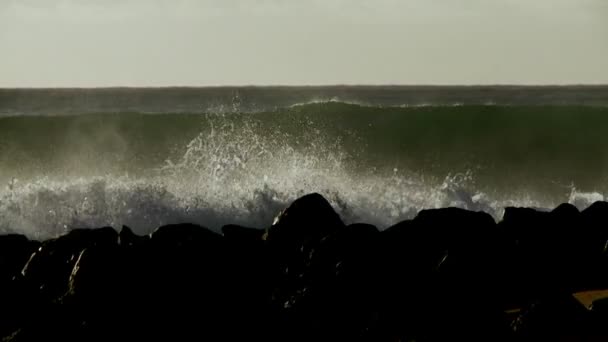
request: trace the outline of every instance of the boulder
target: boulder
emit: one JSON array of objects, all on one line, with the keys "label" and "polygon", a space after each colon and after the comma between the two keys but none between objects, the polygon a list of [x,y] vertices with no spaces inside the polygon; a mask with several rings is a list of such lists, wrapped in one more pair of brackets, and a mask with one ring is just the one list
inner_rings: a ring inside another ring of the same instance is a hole
[{"label": "boulder", "polygon": [[34,253],[23,269],[22,273],[25,280],[31,285],[39,290],[41,296],[49,300],[60,297],[66,293],[68,289],[69,278],[74,266],[80,254],[85,248],[92,247],[99,247],[101,248],[115,246],[118,242],[118,235],[114,229],[110,227],[96,229],[74,229],[67,234],[54,239],[43,242],[39,250]]},{"label": "boulder", "polygon": [[119,245],[123,247],[138,247],[146,243],[150,240],[150,236],[146,235],[142,236],[136,235],[132,230],[132,229],[126,226],[123,226],[119,234]]},{"label": "boulder", "polygon": [[16,234],[10,234],[1,236],[0,237],[0,284],[10,280],[21,271],[33,252],[40,246],[39,242],[28,240],[25,236]]},{"label": "boulder", "polygon": [[0,236],[0,303],[2,303],[2,310],[0,310],[0,338],[5,335],[10,333],[17,329],[22,322],[26,319],[33,297],[29,287],[24,283],[20,273],[26,263],[29,259],[31,255],[39,246],[38,241],[31,241],[22,235],[12,234],[8,235]]},{"label": "boulder", "polygon": [[506,235],[515,242],[515,257],[513,261],[516,271],[513,275],[513,279],[519,279],[521,290],[530,299],[536,298],[538,294],[548,291],[560,291],[573,292],[589,286],[592,273],[590,267],[594,258],[591,252],[594,238],[589,234],[589,229],[578,209],[570,204],[562,204],[550,212],[541,212],[526,208],[506,208],[503,220],[500,224]]},{"label": "boulder", "polygon": [[237,242],[250,243],[262,242],[265,232],[263,229],[250,228],[237,225],[224,225],[221,230],[224,237],[228,240]]},{"label": "boulder", "polygon": [[272,244],[278,244],[286,246],[298,248],[309,243],[316,244],[322,238],[329,235],[339,229],[343,228],[344,224],[337,213],[333,209],[329,202],[321,195],[317,193],[313,193],[297,199],[286,209],[280,213],[266,235],[266,241]]},{"label": "boulder", "polygon": [[569,338],[582,338],[589,335],[592,330],[590,313],[582,304],[571,295],[567,293],[554,292],[547,294],[526,308],[512,324],[513,331],[519,340],[563,340]]}]

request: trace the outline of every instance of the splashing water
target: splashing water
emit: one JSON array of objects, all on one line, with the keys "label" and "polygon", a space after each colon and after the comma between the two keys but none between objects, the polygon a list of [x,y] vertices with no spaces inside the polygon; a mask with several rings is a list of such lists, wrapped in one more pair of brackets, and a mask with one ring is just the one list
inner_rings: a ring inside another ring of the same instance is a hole
[{"label": "splashing water", "polygon": [[[473,210],[483,210],[500,219],[503,208],[510,205],[535,206],[551,206],[556,203],[542,203],[525,194],[505,200],[492,199],[488,194],[475,190],[473,172],[468,172],[448,175],[442,180],[429,179],[422,175],[395,168],[391,172],[352,164],[356,156],[346,153],[338,138],[330,139],[312,125],[302,127],[302,133],[296,137],[279,130],[268,132],[251,119],[237,125],[225,116],[207,117],[210,128],[202,132],[188,143],[177,157],[167,159],[164,163],[145,175],[104,175],[66,180],[47,175],[28,182],[13,180],[0,193],[0,232],[20,232],[36,238],[46,238],[60,234],[71,228],[128,225],[140,233],[148,233],[161,224],[184,222],[197,223],[215,229],[229,223],[260,227],[271,225],[274,216],[296,198],[310,192],[318,192],[326,196],[347,223],[366,222],[385,227],[404,219],[412,218],[420,209],[455,206]],[[570,195],[573,202],[579,201]]]}]

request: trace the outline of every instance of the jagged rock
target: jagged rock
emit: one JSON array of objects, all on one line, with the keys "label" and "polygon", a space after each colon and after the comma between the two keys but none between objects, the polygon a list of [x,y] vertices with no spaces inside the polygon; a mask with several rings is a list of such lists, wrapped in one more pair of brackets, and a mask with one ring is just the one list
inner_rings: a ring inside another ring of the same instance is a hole
[{"label": "jagged rock", "polygon": [[[403,221],[379,233],[376,227],[364,224],[345,225],[326,199],[316,193],[298,199],[280,215],[268,231],[231,225],[223,226],[221,235],[198,225],[182,224],[162,226],[148,236],[138,236],[125,226],[118,235],[111,227],[95,230],[80,229],[38,245],[20,236],[0,237],[1,285],[5,286],[0,317],[0,335],[19,341],[50,340],[79,341],[128,339],[137,340],[206,340],[222,336],[224,340],[262,339],[268,341],[352,340],[361,341],[416,340],[535,340],[568,336],[607,336],[603,301],[596,301],[589,312],[569,295],[575,290],[606,287],[608,258],[604,249],[608,238],[608,202],[597,202],[582,212],[567,203],[547,213],[525,208],[507,208],[503,220],[497,225],[488,214],[451,208],[421,211],[413,220]],[[505,309],[525,307],[510,329]]]},{"label": "jagged rock", "polygon": [[154,231],[151,235],[152,242],[156,245],[166,247],[192,247],[199,243],[203,243],[207,245],[223,240],[220,234],[215,233],[204,227],[193,224],[172,224],[160,227]]},{"label": "jagged rock", "polygon": [[151,234],[150,247],[147,253],[148,258],[143,260],[145,272],[143,276],[146,282],[138,284],[148,287],[143,298],[137,303],[144,306],[140,309],[145,312],[142,321],[152,326],[151,335],[169,339],[208,339],[221,331],[230,330],[225,324],[231,311],[238,310],[230,300],[231,266],[227,261],[227,245],[224,237],[201,226],[190,224],[175,224],[161,227]]},{"label": "jagged rock", "polygon": [[530,339],[535,340],[552,340],[578,337],[579,338],[587,336],[590,332],[591,326],[590,313],[584,306],[571,295],[566,293],[553,293],[545,296],[525,309],[513,323],[513,330],[517,338],[526,340]]},{"label": "jagged rock", "polygon": [[253,242],[253,243],[262,241],[265,233],[265,231],[261,229],[252,228],[244,227],[236,225],[226,225],[222,227],[222,233],[225,238],[232,241],[245,242],[243,243]]},{"label": "jagged rock", "polygon": [[30,301],[24,301],[20,304],[27,312],[21,320],[19,330],[11,336],[11,340],[18,341],[34,341],[47,340],[77,341],[83,339],[82,333],[88,316],[88,310],[80,310],[86,306],[81,302],[72,303],[69,299],[68,291],[73,267],[81,253],[85,249],[108,248],[117,247],[118,235],[114,229],[108,227],[99,229],[76,229],[63,236],[43,242],[39,249],[32,256],[23,269],[21,278],[17,279],[22,287],[28,291]]},{"label": "jagged rock", "polygon": [[55,239],[44,241],[38,251],[34,253],[23,269],[22,273],[26,281],[39,290],[41,295],[49,300],[64,295],[68,289],[69,278],[73,268],[81,252],[88,247],[103,247],[116,245],[118,241],[118,235],[114,229],[110,227],[96,229],[75,229],[66,234]]},{"label": "jagged rock", "polygon": [[11,279],[21,271],[33,252],[39,247],[40,243],[36,241],[30,241],[25,236],[16,234],[10,234],[8,235],[0,236],[0,284]]},{"label": "jagged rock", "polygon": [[593,301],[589,308],[591,313],[593,316],[594,328],[594,332],[593,330],[595,336],[605,336],[604,340],[608,339],[608,298],[601,298]]},{"label": "jagged rock", "polygon": [[381,233],[380,253],[383,261],[379,266],[381,273],[379,282],[384,284],[381,293],[381,324],[390,335],[403,340],[414,339],[439,339],[448,336],[471,339],[475,337],[496,338],[507,326],[503,316],[504,294],[507,290],[505,282],[506,247],[502,242],[503,236],[493,219],[483,212],[473,212],[454,208],[421,211],[413,220],[403,221]]},{"label": "jagged rock", "polygon": [[136,235],[132,230],[132,229],[126,226],[123,226],[119,234],[119,244],[124,247],[135,247],[140,246],[145,243],[149,241],[150,237],[149,235],[142,236]]},{"label": "jagged rock", "polygon": [[366,224],[352,224],[322,239],[318,246],[312,250],[309,266],[302,275],[302,285],[290,298],[291,309],[295,312],[301,323],[308,323],[304,326],[313,341],[323,337],[335,339],[355,340],[374,333],[370,329],[374,324],[376,309],[376,296],[381,286],[378,282],[377,266],[379,231],[375,226]]},{"label": "jagged rock", "polygon": [[268,325],[272,315],[269,304],[274,284],[271,280],[271,259],[263,237],[265,230],[232,225],[222,226],[222,232],[226,242],[227,250],[224,261],[228,269],[226,276],[227,283],[225,287],[227,295],[226,305],[238,309],[232,310],[226,323],[230,326],[237,324],[241,329],[230,329],[229,333],[225,335],[226,340],[246,340],[256,335],[262,340],[273,340],[269,337],[279,329]]},{"label": "jagged rock", "polygon": [[522,208],[507,208],[501,225],[510,236],[516,241],[517,260],[513,262],[518,264],[519,273],[514,276],[524,281],[531,298],[536,293],[545,292],[550,289],[573,292],[595,287],[599,285],[602,277],[597,271],[599,264],[602,247],[605,243],[605,237],[604,229],[596,216],[601,204],[595,204],[581,214],[575,206],[568,204],[563,204],[548,213],[538,212]]},{"label": "jagged rock", "polygon": [[590,310],[597,314],[599,314],[607,318],[608,318],[608,298],[600,298],[602,299],[597,299],[593,301],[591,307],[590,305]]},{"label": "jagged rock", "polygon": [[70,275],[69,282],[69,293],[73,295],[77,295],[90,300],[100,301],[108,298],[115,290],[121,286],[121,280],[118,276],[119,266],[119,255],[116,246],[112,247],[106,247],[92,246],[84,249],[79,255]]},{"label": "jagged rock", "polygon": [[[319,194],[313,193],[302,197],[296,200],[276,218],[274,223],[268,230],[264,237],[273,256],[273,260],[277,270],[277,276],[284,278],[276,281],[285,281],[289,283],[297,282],[309,262],[311,253],[324,237],[328,236],[345,227],[343,222],[327,200]],[[282,284],[278,286],[285,288],[293,285]]]},{"label": "jagged rock", "polygon": [[317,243],[321,239],[344,227],[344,224],[327,200],[321,194],[313,193],[302,197],[296,200],[285,210],[277,217],[274,223],[270,228],[267,234],[266,239],[269,243],[298,248],[309,243]]},{"label": "jagged rock", "polygon": [[0,301],[2,309],[0,311],[0,338],[5,335],[10,333],[17,329],[19,325],[28,315],[28,309],[34,299],[30,290],[22,280],[20,272],[32,254],[40,245],[38,241],[30,241],[25,236],[14,234],[8,235],[0,236]]},{"label": "jagged rock", "polygon": [[268,230],[264,237],[271,254],[276,277],[273,281],[277,284],[275,296],[279,306],[284,306],[283,302],[300,286],[300,279],[310,260],[311,253],[318,245],[322,239],[345,227],[339,216],[324,197],[317,193],[313,193],[297,199],[275,219],[274,223]]}]

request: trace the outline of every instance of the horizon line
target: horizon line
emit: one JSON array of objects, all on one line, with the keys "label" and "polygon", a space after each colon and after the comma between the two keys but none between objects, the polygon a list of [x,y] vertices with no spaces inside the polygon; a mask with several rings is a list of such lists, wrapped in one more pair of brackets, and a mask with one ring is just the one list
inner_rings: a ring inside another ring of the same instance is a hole
[{"label": "horizon line", "polygon": [[563,83],[545,84],[541,83],[533,84],[502,83],[472,84],[443,84],[439,83],[401,84],[393,84],[389,83],[383,84],[378,83],[360,84],[350,83],[336,84],[251,84],[207,85],[154,85],[150,86],[140,85],[112,85],[90,86],[22,86],[10,87],[0,86],[0,90],[22,90],[75,89],[173,89],[189,89],[212,88],[319,88],[352,87],[451,87],[514,87],[522,88],[545,87],[607,87],[608,83]]}]

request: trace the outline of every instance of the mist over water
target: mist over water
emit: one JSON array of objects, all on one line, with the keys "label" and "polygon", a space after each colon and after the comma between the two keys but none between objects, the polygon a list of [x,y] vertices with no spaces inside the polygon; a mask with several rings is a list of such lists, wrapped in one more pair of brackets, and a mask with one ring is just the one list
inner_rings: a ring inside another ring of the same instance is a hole
[{"label": "mist over water", "polygon": [[[383,228],[404,219],[413,218],[420,209],[453,206],[486,211],[500,220],[504,207],[513,205],[551,208],[567,200],[582,208],[594,201],[602,199],[605,192],[606,139],[602,135],[608,125],[608,109],[571,104],[559,106],[530,105],[412,105],[406,96],[400,106],[387,106],[380,103],[364,105],[342,102],[339,97],[329,101],[312,100],[308,103],[292,103],[285,107],[270,105],[261,98],[257,101],[275,109],[244,110],[242,101],[233,97],[222,106],[205,108],[193,113],[176,110],[150,114],[135,105],[119,104],[129,110],[76,114],[56,115],[64,106],[67,112],[75,110],[69,106],[45,104],[55,114],[11,115],[0,119],[0,231],[25,233],[38,239],[54,236],[72,228],[128,225],[140,233],[148,233],[160,225],[181,222],[193,222],[215,229],[229,223],[266,228],[277,213],[298,197],[310,192],[319,192],[327,197],[346,222],[369,222]],[[183,102],[176,101],[173,109],[183,107]],[[103,101],[97,98],[98,108],[104,108]]]}]

